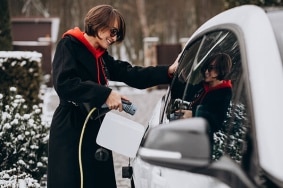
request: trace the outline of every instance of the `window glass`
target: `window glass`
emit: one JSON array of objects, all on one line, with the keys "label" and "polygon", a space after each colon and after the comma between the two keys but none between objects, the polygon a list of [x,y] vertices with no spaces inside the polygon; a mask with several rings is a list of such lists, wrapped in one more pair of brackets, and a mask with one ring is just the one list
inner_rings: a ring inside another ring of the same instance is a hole
[{"label": "window glass", "polygon": [[248,99],[243,70],[241,59],[240,48],[236,35],[232,32],[227,30],[221,30],[205,34],[187,46],[183,52],[180,59],[179,66],[171,85],[171,91],[168,96],[165,106],[166,108],[162,119],[163,123],[178,119],[182,116],[175,112],[179,109],[186,109],[191,103],[187,100],[190,95],[195,95],[195,91],[192,88],[203,81],[203,76],[201,69],[204,63],[210,57],[218,53],[224,53],[229,55],[232,61],[232,68],[226,79],[231,80],[232,86],[232,94],[231,99],[225,111],[225,117],[221,124],[216,125],[221,127],[220,130],[213,132],[214,144],[213,154],[212,158],[216,160],[225,153],[238,163],[241,163],[244,155],[247,150],[248,133],[250,122],[248,106]]}]

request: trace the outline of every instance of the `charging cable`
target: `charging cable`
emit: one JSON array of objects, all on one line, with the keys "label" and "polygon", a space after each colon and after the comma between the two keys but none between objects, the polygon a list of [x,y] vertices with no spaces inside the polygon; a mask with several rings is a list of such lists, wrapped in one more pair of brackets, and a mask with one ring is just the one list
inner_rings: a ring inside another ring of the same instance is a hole
[{"label": "charging cable", "polygon": [[82,142],[85,129],[87,123],[92,114],[96,109],[95,107],[93,108],[92,108],[90,112],[88,114],[84,122],[81,133],[79,143],[79,152],[78,150],[79,154],[78,152],[79,157],[78,155],[79,159],[79,166],[80,172],[81,186],[79,187],[83,188],[83,172],[82,161],[81,157],[82,155],[81,150],[82,146]]},{"label": "charging cable", "polygon": [[[81,133],[79,143],[79,149],[78,153],[79,161],[80,177],[81,181],[81,186],[79,187],[83,188],[83,174],[82,159],[81,147],[82,149],[82,142],[84,134],[84,133],[87,123],[91,117],[93,113],[96,109],[94,106],[89,112],[84,122]],[[125,112],[130,114],[133,115],[134,115],[137,109],[131,102],[126,100],[122,99],[122,107]],[[96,119],[103,115],[109,111],[111,111],[110,110],[105,103],[103,106],[101,107],[106,109],[106,111],[97,117],[94,119]],[[90,109],[88,105],[86,104],[85,104],[86,106],[85,107],[87,110]]]}]

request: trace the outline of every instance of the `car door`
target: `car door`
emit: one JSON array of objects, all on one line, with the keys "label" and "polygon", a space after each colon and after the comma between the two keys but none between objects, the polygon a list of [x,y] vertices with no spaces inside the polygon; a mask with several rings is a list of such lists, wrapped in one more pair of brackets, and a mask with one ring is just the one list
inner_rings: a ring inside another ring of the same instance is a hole
[{"label": "car door", "polygon": [[[215,53],[226,53],[230,55],[233,63],[231,72],[228,77],[232,81],[233,89],[232,99],[228,110],[226,119],[223,123],[223,130],[214,133],[214,139],[213,160],[218,160],[224,153],[227,154],[240,165],[244,166],[243,157],[247,149],[247,144],[249,125],[247,105],[248,98],[245,86],[241,53],[240,52],[240,42],[238,39],[236,34],[231,30],[224,29],[211,31],[199,36],[185,47],[179,59],[179,66],[174,78],[165,98],[165,103],[161,113],[160,124],[168,123],[179,118],[173,113],[177,108],[181,108],[185,105],[185,96],[190,92],[188,85],[200,82],[202,78],[200,71],[200,67],[207,57]],[[227,185],[213,178],[203,177],[203,176],[190,173],[186,173],[175,170],[170,170],[166,168],[160,168],[159,173],[166,183],[168,187],[174,187],[174,185],[178,185],[181,187],[189,187],[193,185],[196,187],[228,187]]]},{"label": "car door", "polygon": [[[149,131],[139,151],[139,158],[158,169],[159,178],[163,181],[164,187],[198,187],[219,187],[226,184],[236,188],[241,187],[282,187],[282,162],[280,142],[282,130],[281,122],[282,104],[282,61],[278,49],[278,44],[282,54],[282,40],[281,30],[275,31],[275,37],[265,11],[255,6],[248,5],[230,10],[215,17],[207,22],[196,31],[188,42],[180,57],[180,64],[164,100],[164,108],[160,108],[159,125]],[[208,56],[219,52],[225,52],[231,56],[233,63],[232,71],[228,78],[232,81],[233,91],[232,98],[221,130],[214,133],[211,141],[208,123],[201,118],[192,118],[184,120],[179,120],[179,115],[172,113],[179,108],[184,108],[186,104],[185,99],[186,93],[190,91],[189,84],[197,83],[200,79],[199,68]],[[279,28],[282,19],[276,17],[279,12],[274,12],[274,18],[277,22],[270,22]],[[206,176],[215,177],[223,183],[212,180],[207,184]],[[191,173],[200,174],[199,178],[189,177]],[[198,152],[203,153],[198,157],[194,156]],[[279,39],[277,45],[275,38]]]}]

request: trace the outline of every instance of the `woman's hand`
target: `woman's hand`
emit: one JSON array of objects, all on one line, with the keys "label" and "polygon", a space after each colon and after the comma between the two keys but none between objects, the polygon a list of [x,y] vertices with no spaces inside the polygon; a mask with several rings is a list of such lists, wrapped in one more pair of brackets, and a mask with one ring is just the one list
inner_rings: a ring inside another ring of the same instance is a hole
[{"label": "woman's hand", "polygon": [[186,118],[192,118],[193,116],[192,111],[190,110],[181,110],[183,114],[183,115],[184,120]]},{"label": "woman's hand", "polygon": [[175,60],[173,64],[169,67],[168,72],[169,75],[174,75],[174,74],[176,71],[179,64],[179,62],[178,62],[180,54],[179,54],[177,58]]},{"label": "woman's hand", "polygon": [[177,115],[182,117],[179,118],[183,119],[188,118],[192,118],[193,116],[191,115],[193,115],[191,110],[178,110],[174,112],[181,115]]},{"label": "woman's hand", "polygon": [[121,112],[123,110],[122,105],[122,99],[126,100],[130,100],[126,97],[121,95],[117,92],[112,90],[106,101],[107,102],[105,102],[109,109],[114,110],[112,109],[117,110],[119,110]]}]

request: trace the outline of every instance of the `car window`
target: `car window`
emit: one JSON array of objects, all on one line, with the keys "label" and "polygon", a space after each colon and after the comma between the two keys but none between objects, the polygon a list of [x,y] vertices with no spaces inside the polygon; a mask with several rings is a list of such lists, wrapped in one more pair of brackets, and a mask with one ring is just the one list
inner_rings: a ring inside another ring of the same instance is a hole
[{"label": "car window", "polygon": [[171,85],[167,100],[165,105],[165,109],[162,120],[162,123],[170,122],[179,118],[174,112],[176,109],[185,108],[187,102],[186,97],[193,91],[191,86],[201,82],[203,78],[201,71],[201,68],[204,62],[212,55],[218,53],[226,53],[231,57],[232,63],[232,68],[230,73],[228,74],[227,79],[231,80],[232,86],[232,96],[223,121],[221,127],[221,129],[213,133],[214,143],[213,155],[212,157],[215,161],[224,154],[228,155],[239,164],[244,164],[249,138],[250,122],[251,118],[249,116],[250,112],[248,102],[249,102],[248,98],[246,82],[247,78],[244,77],[239,43],[236,36],[232,31],[224,30],[220,30],[205,34],[189,44],[184,50],[179,61],[179,66]]}]

